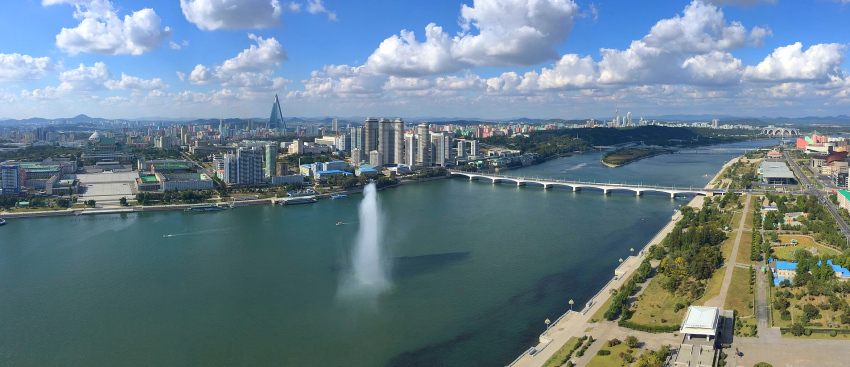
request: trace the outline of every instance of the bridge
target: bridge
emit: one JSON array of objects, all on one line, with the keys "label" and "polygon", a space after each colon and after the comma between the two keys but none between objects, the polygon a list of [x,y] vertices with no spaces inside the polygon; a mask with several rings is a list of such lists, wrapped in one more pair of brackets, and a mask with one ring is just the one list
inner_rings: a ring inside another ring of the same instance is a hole
[{"label": "bridge", "polygon": [[529,184],[541,186],[545,189],[557,187],[561,187],[570,188],[574,191],[580,191],[583,189],[594,189],[602,191],[605,194],[610,194],[613,190],[632,191],[639,197],[645,192],[657,192],[669,194],[672,199],[677,195],[707,195],[717,193],[713,190],[662,186],[606,183],[561,180],[520,177],[450,170],[449,173],[451,177],[466,177],[470,180],[490,180],[493,184],[509,182],[521,187]]}]

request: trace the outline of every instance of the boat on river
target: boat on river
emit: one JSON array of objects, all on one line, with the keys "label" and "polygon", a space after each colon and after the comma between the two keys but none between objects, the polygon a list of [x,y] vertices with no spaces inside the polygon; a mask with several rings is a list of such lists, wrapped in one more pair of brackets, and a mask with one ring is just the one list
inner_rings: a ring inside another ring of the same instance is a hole
[{"label": "boat on river", "polygon": [[313,203],[317,202],[317,198],[314,196],[298,196],[296,197],[289,197],[280,199],[280,200],[276,202],[280,205],[291,205],[306,204]]},{"label": "boat on river", "polygon": [[201,212],[220,211],[225,209],[215,204],[203,204],[205,205],[200,205],[192,206],[184,210],[186,212]]},{"label": "boat on river", "polygon": [[345,194],[336,194],[331,196],[331,199],[340,199],[347,198],[347,195]]},{"label": "boat on river", "polygon": [[6,221],[4,219],[0,218],[0,226],[5,225],[6,223]]}]

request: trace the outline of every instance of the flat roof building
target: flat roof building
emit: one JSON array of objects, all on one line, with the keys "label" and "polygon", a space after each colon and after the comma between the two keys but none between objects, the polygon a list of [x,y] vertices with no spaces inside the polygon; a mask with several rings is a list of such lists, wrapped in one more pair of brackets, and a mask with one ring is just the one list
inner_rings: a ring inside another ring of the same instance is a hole
[{"label": "flat roof building", "polygon": [[764,184],[775,185],[785,185],[796,184],[796,180],[794,174],[787,166],[784,162],[777,162],[763,161],[758,170],[759,178]]}]

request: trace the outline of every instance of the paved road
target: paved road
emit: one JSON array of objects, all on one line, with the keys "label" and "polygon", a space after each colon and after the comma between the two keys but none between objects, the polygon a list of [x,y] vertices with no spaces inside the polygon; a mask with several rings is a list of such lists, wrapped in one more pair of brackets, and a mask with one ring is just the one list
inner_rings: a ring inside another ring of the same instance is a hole
[{"label": "paved road", "polygon": [[761,274],[761,270],[757,270],[757,275],[758,300],[757,311],[758,333],[760,337],[763,333],[767,333],[767,329],[769,328],[768,321],[768,313],[770,309],[766,299],[766,276]]},{"label": "paved road", "polygon": [[808,189],[805,193],[815,194],[821,202],[824,203],[829,212],[833,215],[846,238],[848,243],[850,244],[850,227],[839,214],[837,209],[829,199],[825,197],[822,191],[814,189],[814,186],[806,175],[802,171],[798,164],[790,156],[789,152],[785,150],[784,155],[785,159],[792,168],[797,176]]},{"label": "paved road", "polygon": [[715,307],[724,308],[726,298],[733,272],[733,268],[736,264],[737,253],[741,240],[743,232],[743,228],[747,217],[746,214],[750,209],[750,202],[752,201],[750,196],[745,196],[746,201],[740,221],[736,231],[735,241],[728,260],[726,264],[727,268],[719,294],[713,298],[706,301],[704,306],[711,307]]}]

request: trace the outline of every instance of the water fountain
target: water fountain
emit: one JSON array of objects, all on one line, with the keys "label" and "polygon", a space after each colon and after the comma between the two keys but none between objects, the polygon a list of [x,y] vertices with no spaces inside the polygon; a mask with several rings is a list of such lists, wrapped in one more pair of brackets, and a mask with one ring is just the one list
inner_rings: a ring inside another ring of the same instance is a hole
[{"label": "water fountain", "polygon": [[390,287],[388,260],[382,252],[383,236],[383,221],[377,197],[376,187],[374,183],[369,183],[364,190],[364,197],[359,206],[359,229],[351,256],[351,269],[343,280],[342,293],[354,295],[378,295]]}]

